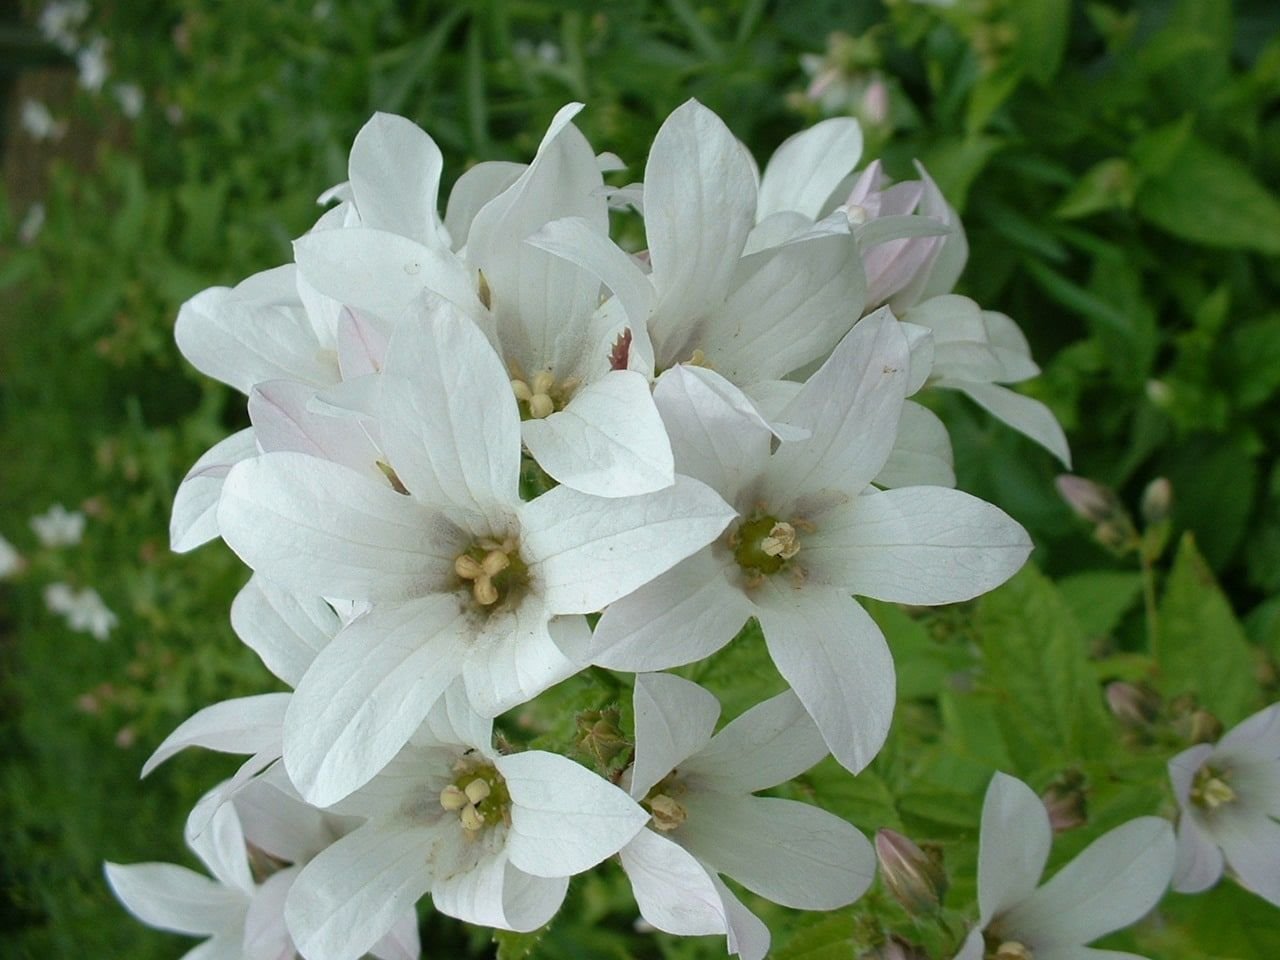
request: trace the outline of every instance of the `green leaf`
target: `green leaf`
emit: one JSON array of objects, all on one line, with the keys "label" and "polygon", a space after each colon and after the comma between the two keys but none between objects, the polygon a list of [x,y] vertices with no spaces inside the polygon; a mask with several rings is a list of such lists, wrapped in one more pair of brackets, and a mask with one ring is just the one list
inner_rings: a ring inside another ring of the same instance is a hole
[{"label": "green leaf", "polygon": [[493,942],[497,947],[496,956],[497,960],[522,960],[531,956],[549,928],[545,926],[534,931],[525,933],[503,930],[494,930]]},{"label": "green leaf", "polygon": [[1007,9],[1011,21],[1018,33],[1017,48],[1019,62],[1027,74],[1042,85],[1048,84],[1058,72],[1066,46],[1071,12],[1071,0],[1034,0],[1036,1],[1011,4]]},{"label": "green leaf", "polygon": [[1087,656],[1087,638],[1060,592],[1037,570],[1030,565],[1006,585],[982,598],[974,624],[984,657],[986,683],[1001,695],[1000,723],[1011,751],[1029,770],[1055,762],[1077,762],[1092,757],[1107,741],[1109,726]]},{"label": "green leaf", "polygon": [[1090,571],[1065,578],[1057,583],[1060,592],[1086,637],[1091,639],[1110,635],[1138,599],[1142,588],[1142,576],[1136,572],[1118,571]]},{"label": "green leaf", "polygon": [[1135,210],[1146,220],[1183,239],[1209,246],[1252,250],[1268,254],[1280,254],[1280,200],[1258,182],[1243,163],[1193,136],[1188,138],[1168,163],[1167,168],[1146,178],[1140,186],[1135,201]]},{"label": "green leaf", "polygon": [[1188,692],[1196,693],[1201,703],[1229,727],[1249,713],[1258,695],[1252,650],[1237,619],[1190,534],[1183,537],[1159,607],[1158,648],[1156,654],[1162,691],[1169,698]]},{"label": "green leaf", "polygon": [[771,954],[774,960],[843,960],[856,955],[856,929],[854,916],[846,910],[814,919],[811,923],[798,929],[786,943]]},{"label": "green leaf", "polygon": [[1056,216],[1063,219],[1079,218],[1108,209],[1128,209],[1135,199],[1136,181],[1133,168],[1129,161],[1123,158],[1113,157],[1095,164],[1079,178],[1055,211]]}]

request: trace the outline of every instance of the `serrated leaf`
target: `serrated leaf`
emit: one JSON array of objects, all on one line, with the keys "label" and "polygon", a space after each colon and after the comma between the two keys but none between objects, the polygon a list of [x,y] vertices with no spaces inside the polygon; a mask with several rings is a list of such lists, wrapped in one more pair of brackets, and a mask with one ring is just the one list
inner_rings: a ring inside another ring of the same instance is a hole
[{"label": "serrated leaf", "polygon": [[1159,624],[1156,657],[1159,666],[1162,692],[1170,698],[1190,691],[1228,727],[1248,715],[1258,695],[1252,650],[1239,623],[1190,534],[1184,536],[1159,606]]},{"label": "serrated leaf", "polygon": [[1065,578],[1058,583],[1058,588],[1087,638],[1105,637],[1113,632],[1123,617],[1137,601],[1142,589],[1141,574],[1125,571],[1090,571]]},{"label": "serrated leaf", "polygon": [[770,954],[775,960],[844,960],[855,955],[855,921],[853,915],[843,911],[818,918],[797,930],[785,944]]}]

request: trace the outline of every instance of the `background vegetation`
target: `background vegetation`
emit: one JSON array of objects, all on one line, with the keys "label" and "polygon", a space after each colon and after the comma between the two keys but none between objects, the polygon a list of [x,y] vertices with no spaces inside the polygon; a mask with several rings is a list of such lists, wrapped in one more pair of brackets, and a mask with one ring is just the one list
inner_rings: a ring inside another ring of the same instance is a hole
[{"label": "background vegetation", "polygon": [[[186,942],[139,926],[113,901],[101,877],[101,861],[181,860],[181,823],[194,799],[232,766],[209,754],[182,756],[139,785],[141,761],[179,720],[214,700],[266,690],[267,674],[231,634],[226,611],[246,572],[221,544],[182,557],[167,552],[167,514],[177,482],[201,451],[243,423],[242,400],[185,365],[172,343],[172,320],[185,297],[290,259],[289,242],[314,221],[316,194],[345,177],[346,148],[374,109],[409,115],[441,143],[449,183],[476,159],[528,159],[555,109],[572,98],[588,103],[579,123],[595,145],[623,156],[637,179],[657,124],[690,95],[715,108],[761,160],[786,136],[830,111],[862,114],[871,152],[904,178],[919,157],[962,213],[973,251],[960,290],[1019,321],[1046,372],[1028,386],[1066,425],[1080,473],[1114,489],[1136,518],[1133,538],[1104,530],[1105,549],[1057,496],[1051,457],[958,399],[938,405],[954,433],[961,487],[1000,504],[1033,532],[1036,566],[976,605],[931,612],[876,608],[900,663],[900,706],[889,748],[858,779],[823,764],[797,788],[870,832],[887,825],[941,846],[952,880],[949,907],[971,904],[980,796],[993,770],[1084,790],[1088,822],[1059,836],[1052,863],[1061,863],[1102,831],[1136,814],[1172,811],[1163,762],[1178,748],[1277,699],[1280,621],[1280,9],[1268,0],[958,0],[954,4],[848,0],[642,0],[580,4],[550,0],[274,0],[270,3],[96,1],[81,33],[106,37],[111,74],[101,92],[76,88],[73,66],[35,34],[36,3],[0,35],[8,99],[0,215],[0,531],[25,555],[27,568],[0,586],[0,952],[17,957],[172,957]],[[1227,881],[1204,897],[1167,897],[1156,919],[1108,943],[1159,958],[1270,958],[1280,955],[1280,916]],[[622,873],[611,867],[574,883],[573,902],[535,947],[537,957],[719,957],[724,942],[638,933]],[[877,889],[854,909],[805,917],[763,905],[780,959],[851,957],[884,936],[867,918],[875,909],[906,936],[926,936]],[[726,657],[688,671],[739,711],[778,686],[758,639],[745,638]],[[603,671],[559,687],[527,711],[520,728],[563,747],[574,735],[558,704],[630,705]],[[96,588],[120,621],[105,643],[69,630],[41,598],[53,581]],[[90,516],[79,547],[40,548],[28,519],[59,501]],[[429,956],[487,956],[490,932],[468,930],[424,913]],[[1105,708],[1104,682],[1145,682],[1161,697],[1142,721],[1124,724]],[[16,121],[25,98],[40,97],[70,125],[61,141],[37,143]],[[1144,488],[1160,475],[1172,482],[1172,513],[1137,510]],[[112,92],[119,82],[137,84],[146,98],[139,116],[126,117]],[[33,237],[32,204],[44,204],[44,225]],[[528,943],[512,938],[502,953],[519,957]]]}]

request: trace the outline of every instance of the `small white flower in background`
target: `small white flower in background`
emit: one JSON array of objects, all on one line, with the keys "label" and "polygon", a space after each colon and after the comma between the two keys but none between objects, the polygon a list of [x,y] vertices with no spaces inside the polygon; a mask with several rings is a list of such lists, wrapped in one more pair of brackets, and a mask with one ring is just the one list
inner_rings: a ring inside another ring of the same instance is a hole
[{"label": "small white flower in background", "polygon": [[90,634],[99,641],[105,641],[111,632],[118,624],[118,618],[105,604],[98,592],[92,588],[85,588],[74,593],[67,608],[63,611],[69,626],[76,631]]},{"label": "small white flower in background", "polygon": [[80,86],[88,91],[96,92],[102,89],[111,71],[107,55],[109,44],[105,37],[96,36],[76,54],[76,59]]},{"label": "small white flower in background", "polygon": [[125,116],[131,119],[135,119],[141,114],[145,101],[145,96],[141,87],[134,83],[121,83],[114,86],[113,93]]},{"label": "small white flower in background", "polygon": [[1158,817],[1139,817],[1103,834],[1043,885],[1038,885],[1050,852],[1053,833],[1048,813],[1039,797],[1023,782],[998,772],[992,779],[983,805],[978,868],[979,919],[955,960],[983,960],[984,956],[1007,960],[1078,960],[1085,957],[1139,959],[1132,955],[1089,950],[1083,946],[1104,935],[1137,922],[1161,899],[1169,884],[1175,857],[1175,843],[1170,823]]},{"label": "small white flower in background", "polygon": [[17,235],[20,243],[25,246],[29,246],[34,243],[42,231],[46,220],[46,208],[43,202],[37,201],[30,205],[19,226]]},{"label": "small white flower in background", "polygon": [[72,608],[74,603],[75,591],[70,585],[62,582],[47,584],[43,591],[43,598],[47,608],[52,612],[65,616]]},{"label": "small white flower in background", "polygon": [[713,695],[691,682],[670,674],[640,674],[635,680],[635,757],[623,783],[651,815],[650,823],[619,853],[644,919],[657,928],[678,935],[726,934],[729,952],[748,960],[761,960],[769,950],[770,931],[718,878],[723,873],[764,898],[795,909],[830,910],[852,903],[865,892],[875,875],[875,858],[868,840],[850,824],[816,806],[785,799],[750,795],[800,775],[828,753],[822,737],[796,696],[790,690],[752,708],[712,736],[721,707]]},{"label": "small white flower in background", "polygon": [[1180,810],[1177,833],[1178,855],[1173,886],[1178,892],[1197,893],[1215,885],[1227,866],[1242,886],[1280,907],[1280,809],[1280,704],[1275,704],[1251,716],[1227,733],[1216,745],[1199,744],[1175,756],[1169,763],[1169,771]]},{"label": "small white flower in background", "polygon": [[16,574],[26,567],[26,561],[11,542],[4,537],[0,535],[0,579],[6,579]]},{"label": "small white flower in background", "polygon": [[69,511],[61,504],[54,504],[44,513],[31,517],[30,525],[43,546],[52,548],[78,545],[82,538],[86,521],[85,515],[79,511]]},{"label": "small white flower in background", "polygon": [[67,122],[55,119],[49,109],[43,102],[26,97],[21,105],[21,125],[24,131],[37,141],[50,140],[57,140],[64,136],[67,128]]},{"label": "small white flower in background", "polygon": [[90,9],[87,0],[56,0],[45,5],[41,11],[37,25],[42,35],[65,53],[71,54],[79,44],[79,30],[89,17]]},{"label": "small white flower in background", "polygon": [[535,750],[502,756],[492,748],[492,722],[475,715],[458,683],[440,700],[420,732],[379,776],[331,810],[367,818],[364,824],[321,852],[302,870],[287,898],[286,916],[292,937],[308,960],[353,960],[383,935],[404,908],[429,892],[435,910],[473,924],[520,931],[532,931],[549,921],[565,898],[570,877],[593,867],[622,848],[640,831],[648,818],[644,810],[617,787],[563,756]]}]

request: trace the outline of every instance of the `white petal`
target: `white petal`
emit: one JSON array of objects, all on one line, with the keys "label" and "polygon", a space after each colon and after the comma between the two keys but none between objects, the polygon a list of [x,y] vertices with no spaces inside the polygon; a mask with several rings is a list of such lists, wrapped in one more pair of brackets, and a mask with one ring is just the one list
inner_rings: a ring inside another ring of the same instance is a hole
[{"label": "white petal", "polygon": [[899,603],[938,604],[971,599],[1002,584],[1022,567],[1033,547],[1025,530],[996,507],[960,491],[939,487],[907,487],[886,491],[870,491],[815,518],[818,529],[803,540],[810,575],[819,582],[837,584],[856,594]]},{"label": "white petal", "polygon": [[580,492],[602,497],[628,497],[654,492],[675,483],[672,450],[648,384],[643,375],[626,369],[607,373],[602,378],[579,389],[565,408],[544,419],[531,419],[520,425],[524,442],[539,465],[556,480]]},{"label": "white petal", "polygon": [[791,500],[799,493],[814,495],[822,491],[859,492],[880,472],[893,447],[909,375],[909,354],[906,340],[896,320],[883,308],[858,322],[780,416],[781,421],[809,430],[811,439],[781,446],[770,464],[769,487]]},{"label": "white petal", "polygon": [[1013,777],[997,772],[992,778],[984,799],[980,837],[978,874],[980,918],[979,925],[984,927],[996,916],[1006,912],[1030,895],[1038,883],[1048,857],[1053,835],[1048,814],[1039,798],[1027,785]]},{"label": "white petal", "polygon": [[729,501],[735,501],[740,490],[755,478],[767,463],[774,432],[745,394],[719,375],[684,365],[678,365],[661,374],[654,389],[653,398],[669,436],[678,472],[706,483]]},{"label": "white petal", "polygon": [[[572,659],[557,645],[550,631],[549,614],[537,597],[531,595],[524,598],[514,610],[502,610],[491,613],[468,651],[463,671],[468,699],[481,716],[493,717],[531,699],[555,684],[578,672],[586,664]],[[581,628],[585,628],[585,619],[578,617],[561,620],[577,619]]]},{"label": "white petal", "polygon": [[982,316],[987,332],[988,340],[1004,368],[997,382],[1010,383],[1031,378],[1039,374],[1040,369],[1031,358],[1029,342],[1015,322],[1007,315],[993,311],[983,310]]},{"label": "white petal", "polygon": [[426,290],[453,303],[469,316],[479,318],[485,313],[477,295],[477,282],[454,255],[387,231],[361,227],[318,231],[294,240],[294,255],[303,276],[319,291],[347,306],[369,312],[390,322]]},{"label": "white petal", "polygon": [[755,175],[745,150],[717,115],[692,99],[675,110],[662,125],[650,151],[644,179],[646,230],[653,270],[651,278],[660,295],[651,331],[656,343],[675,335],[690,318],[698,317],[720,303],[729,291],[731,277],[755,219],[756,197]]},{"label": "white petal", "polygon": [[654,785],[706,745],[710,740],[720,713],[720,705],[715,696],[693,682],[671,674],[651,673],[637,675],[634,687],[634,703],[636,751],[631,771],[630,794],[642,800]]},{"label": "white petal", "polygon": [[410,910],[397,921],[389,932],[369,949],[369,953],[380,960],[419,960],[421,953],[420,937],[416,910]]},{"label": "white petal", "polygon": [[909,400],[904,402],[897,438],[887,461],[875,479],[877,485],[883,487],[897,487],[919,485],[954,487],[956,482],[953,453],[949,435],[943,422],[930,410]]},{"label": "white petal", "polygon": [[982,960],[985,952],[985,944],[982,928],[973,928],[966,938],[960,951],[953,960]]},{"label": "white petal", "polygon": [[963,393],[993,416],[1037,443],[1050,452],[1069,469],[1071,465],[1071,456],[1067,440],[1061,426],[1048,407],[1039,401],[994,384],[962,383],[944,379],[939,385],[953,388]]},{"label": "white petal", "polygon": [[429,593],[450,583],[455,557],[461,552],[463,535],[453,526],[414,499],[342,466],[297,453],[273,453],[239,464],[228,476],[219,507],[219,522],[225,541],[250,567],[298,594],[354,600],[404,599]]},{"label": "white petal", "polygon": [[243,960],[243,942],[237,931],[216,935],[200,944],[183,954],[180,960]]},{"label": "white petal", "polygon": [[816,725],[794,691],[788,690],[749,709],[734,720],[712,738],[709,744],[681,765],[682,774],[696,778],[699,786],[722,793],[750,793],[777,785],[796,777],[826,757],[829,751]]},{"label": "white petal", "polygon": [[311,859],[336,838],[335,830],[330,824],[333,818],[278,787],[274,781],[282,778],[268,775],[249,782],[234,798],[234,805],[242,824],[245,839],[259,849],[285,862],[302,863]]},{"label": "white petal", "polygon": [[619,850],[636,835],[650,816],[619,788],[564,757],[540,751],[531,751],[499,758],[495,764],[506,781],[512,801],[511,828],[506,845],[512,865],[536,877],[566,877],[585,871]]},{"label": "white petal", "polygon": [[649,829],[643,829],[620,853],[622,866],[630,881],[641,916],[656,928],[677,935],[698,935],[726,933],[727,925],[723,904],[708,872],[696,859],[679,845]]},{"label": "white petal", "polygon": [[906,391],[907,396],[913,396],[922,389],[933,372],[934,354],[933,332],[928,328],[905,321],[900,321],[901,328],[908,341],[910,355],[911,375]]},{"label": "white petal", "polygon": [[754,609],[740,588],[729,581],[737,567],[731,557],[720,556],[714,549],[703,549],[629,595],[609,604],[598,622],[592,638],[592,662],[611,669],[633,672],[661,670],[704,659],[727,644],[742,628]]},{"label": "white petal", "polygon": [[343,307],[340,312],[336,333],[337,350],[340,370],[344,380],[352,380],[380,371],[386,358],[388,335],[370,316]]},{"label": "white petal", "polygon": [[1048,948],[1038,948],[1035,952],[1036,960],[1147,960],[1147,958],[1129,952],[1105,950],[1073,945],[1056,945]]},{"label": "white petal", "polygon": [[285,717],[283,758],[291,779],[307,801],[321,807],[338,801],[378,773],[396,754],[422,722],[431,707],[460,672],[465,640],[471,631],[467,614],[455,596],[444,594],[406,603],[379,606],[347,626],[316,658],[298,686]]},{"label": "white petal", "polygon": [[271,672],[290,686],[296,686],[315,656],[338,632],[342,623],[331,607],[318,597],[299,597],[255,573],[237,595],[231,606],[231,625],[237,636],[260,657]]},{"label": "white petal", "polygon": [[704,347],[711,363],[732,382],[743,385],[784,376],[829,353],[862,310],[865,300],[865,281],[855,242],[847,235],[822,234],[795,239],[782,246],[751,254],[741,260],[732,278],[733,289],[723,306],[710,315],[700,333],[689,341],[689,348]]},{"label": "white petal", "polygon": [[769,950],[771,938],[768,928],[758,917],[744,906],[727,886],[713,874],[712,881],[720,897],[728,922],[727,942],[729,953],[738,955],[741,960],[764,960]]},{"label": "white petal", "polygon": [[522,554],[538,584],[552,613],[589,613],[597,610],[646,583],[715,539],[737,514],[712,490],[695,480],[678,476],[673,486],[652,494],[618,499],[595,498],[559,486],[521,508]]},{"label": "white petal", "polygon": [[198,459],[183,479],[175,495],[170,524],[170,548],[179,553],[188,552],[218,536],[216,513],[225,478],[235,464],[259,453],[252,428],[245,428],[217,443]]},{"label": "white petal", "polygon": [[807,709],[835,758],[854,774],[870,762],[883,744],[891,722],[895,697],[895,675],[892,657],[879,627],[857,603],[838,590],[808,584],[803,590],[771,578],[756,591],[757,614],[773,661]]},{"label": "white petal", "polygon": [[245,960],[291,960],[295,956],[293,944],[286,925],[284,915],[285,902],[292,884],[301,868],[293,867],[274,874],[267,878],[254,894],[245,919],[243,951]]},{"label": "white petal", "polygon": [[1210,744],[1197,744],[1179,753],[1169,760],[1168,769],[1175,798],[1183,812],[1190,808],[1190,792],[1195,775],[1214,752],[1214,747]]},{"label": "white petal", "polygon": [[655,296],[652,284],[633,259],[609,239],[607,232],[596,229],[582,217],[565,217],[546,224],[526,242],[580,266],[611,290],[621,303],[629,322],[638,328],[646,327]]},{"label": "white petal", "polygon": [[284,716],[291,695],[286,693],[271,693],[223,701],[202,709],[182,723],[159,745],[143,767],[142,773],[144,777],[166,760],[186,748],[196,746],[221,752],[251,754],[278,744]]},{"label": "white petal", "polygon": [[1214,829],[1214,837],[1220,844],[1227,863],[1242,885],[1274,905],[1280,905],[1280,824],[1263,813],[1239,811],[1240,815],[1221,816]]},{"label": "white petal", "polygon": [[392,231],[431,246],[439,244],[436,200],[443,164],[441,152],[433,140],[415,124],[400,116],[378,112],[361,129],[352,144],[349,162],[349,182],[362,223],[367,226]]},{"label": "white petal", "polygon": [[254,884],[250,871],[244,837],[238,813],[234,805],[221,803],[220,791],[215,788],[204,795],[191,812],[184,829],[184,837],[189,847],[224,886],[241,890],[248,896],[253,894]]},{"label": "white petal", "polygon": [[1176,891],[1189,894],[1200,893],[1216,884],[1221,877],[1224,867],[1224,856],[1218,845],[1199,825],[1195,816],[1184,810],[1179,818],[1176,836],[1176,854],[1174,872],[1171,886]]},{"label": "white petal", "polygon": [[521,439],[518,410],[507,372],[487,339],[473,323],[443,301],[423,299],[402,320],[392,337],[382,378],[381,437],[392,466],[415,497],[434,502],[442,498],[469,511],[487,516],[518,500]]},{"label": "white petal", "polygon": [[248,906],[248,898],[242,891],[231,889],[184,867],[165,863],[149,863],[121,865],[108,862],[105,866],[106,877],[115,895],[131,914],[143,923],[158,929],[194,935],[207,935],[234,928],[240,923]]},{"label": "white petal", "polygon": [[358,420],[348,417],[337,417],[311,412],[309,405],[317,393],[313,387],[294,381],[275,380],[257,384],[250,392],[248,410],[258,444],[264,452],[290,451],[302,453],[345,465],[375,478],[382,477],[375,465],[380,455]]},{"label": "white petal", "polygon": [[814,221],[822,214],[825,205],[847,174],[856,167],[862,152],[863,142],[862,133],[857,120],[845,116],[826,120],[790,137],[779,146],[767,164],[761,179],[757,215],[758,220],[779,211],[798,211]]},{"label": "white petal", "polygon": [[426,724],[415,736],[411,742],[429,747],[432,743],[451,746],[476,749],[485,756],[492,755],[493,719],[485,716],[477,710],[468,696],[464,680],[460,678],[450,685],[428,714]]},{"label": "white petal", "polygon": [[430,829],[370,822],[339,840],[306,865],[292,887],[286,903],[286,921],[299,952],[310,960],[349,960],[362,955],[391,929],[430,887],[433,873],[432,853],[438,839]]},{"label": "white petal", "polygon": [[245,393],[256,383],[276,379],[290,379],[318,385],[335,382],[337,378],[336,358],[323,352],[301,303],[287,304],[256,302],[229,288],[213,287],[200,293],[182,305],[175,327],[175,338],[182,353],[198,370]]},{"label": "white petal", "polygon": [[477,212],[491,200],[501,194],[517,180],[526,169],[526,165],[505,161],[484,161],[471,167],[459,177],[450,193],[445,216],[445,225],[455,249],[461,249],[467,242],[472,222]]},{"label": "white petal", "polygon": [[730,796],[692,791],[683,798],[689,817],[676,835],[696,857],[766,899],[797,909],[832,909],[852,903],[866,891],[875,876],[875,856],[869,841],[853,826],[834,815],[809,804],[778,798]]},{"label": "white petal", "polygon": [[1082,944],[1136,922],[1158,902],[1169,886],[1175,858],[1175,842],[1170,823],[1158,817],[1141,817],[1123,824],[1100,837],[1033,894],[1012,908],[1002,919],[1008,928],[1033,947]]},{"label": "white petal", "polygon": [[1259,711],[1240,723],[1222,737],[1214,751],[1215,760],[1245,764],[1261,762],[1272,763],[1280,759],[1280,702]]},{"label": "white petal", "polygon": [[437,879],[431,889],[433,905],[440,912],[472,924],[522,932],[535,930],[547,923],[559,908],[567,891],[568,877],[550,878],[533,877],[512,866],[506,854],[484,856],[471,868],[446,879]]}]

